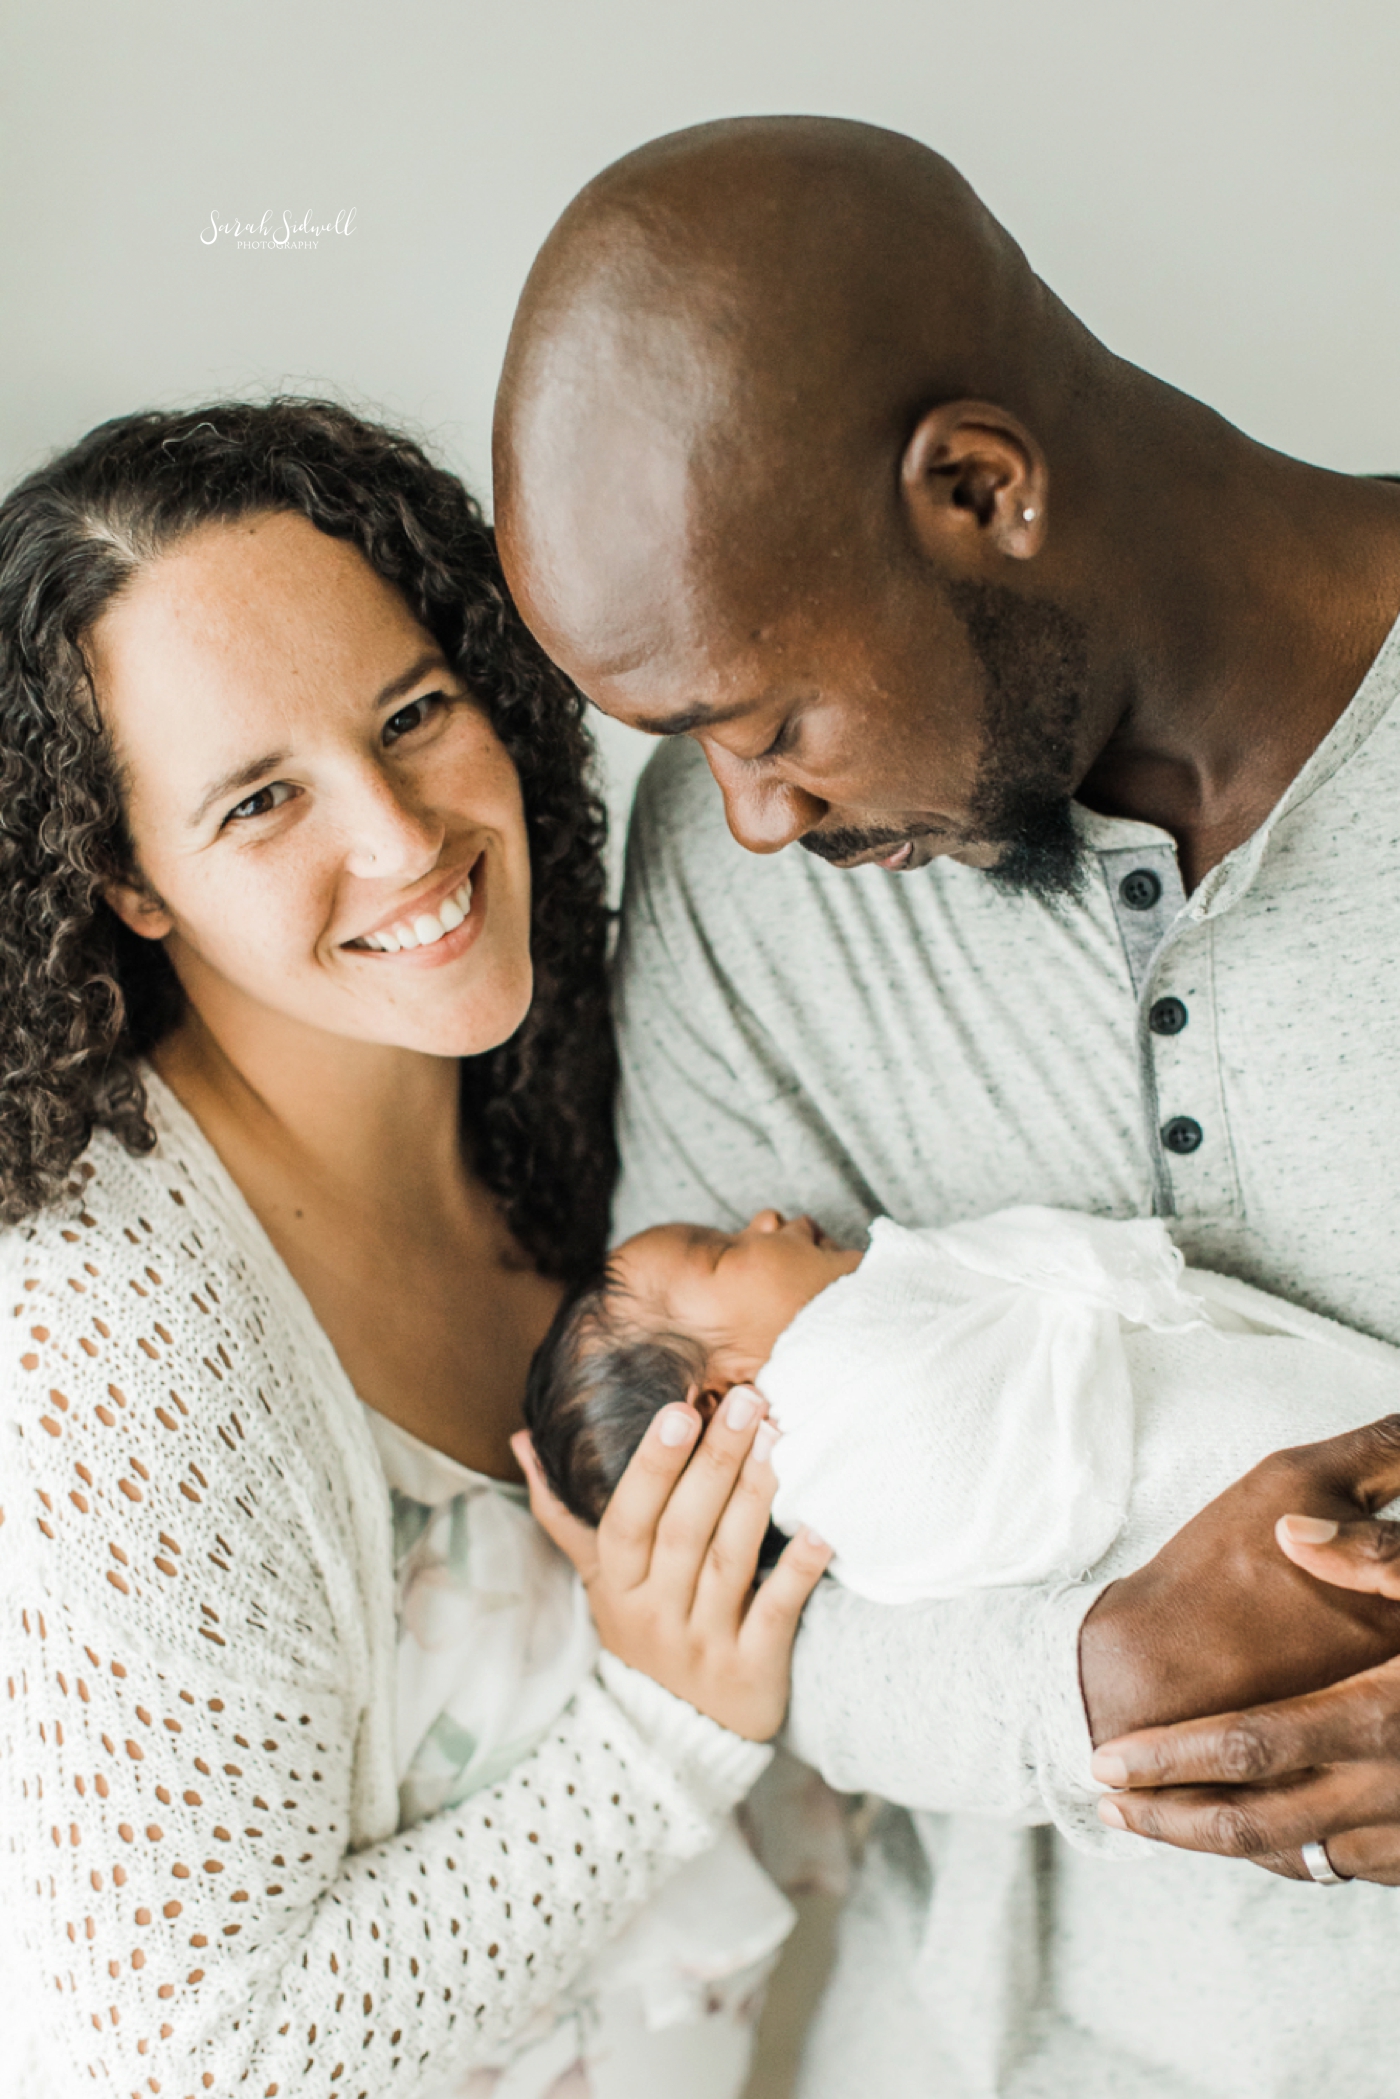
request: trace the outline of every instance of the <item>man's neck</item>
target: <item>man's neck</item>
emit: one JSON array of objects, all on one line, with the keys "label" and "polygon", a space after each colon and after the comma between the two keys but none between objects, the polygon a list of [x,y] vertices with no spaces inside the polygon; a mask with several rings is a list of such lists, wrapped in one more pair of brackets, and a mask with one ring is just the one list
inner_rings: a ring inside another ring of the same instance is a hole
[{"label": "man's neck", "polygon": [[1260,447],[1201,407],[1151,383],[1150,439],[1099,457],[1100,474],[1112,456],[1131,463],[1109,486],[1094,537],[1102,546],[1125,550],[1082,584],[1094,632],[1117,635],[1127,631],[1121,654],[1097,666],[1107,735],[1078,792],[1089,807],[1162,825],[1177,838],[1188,889],[1256,829],[1344,712],[1400,611],[1400,487],[1311,468]]}]

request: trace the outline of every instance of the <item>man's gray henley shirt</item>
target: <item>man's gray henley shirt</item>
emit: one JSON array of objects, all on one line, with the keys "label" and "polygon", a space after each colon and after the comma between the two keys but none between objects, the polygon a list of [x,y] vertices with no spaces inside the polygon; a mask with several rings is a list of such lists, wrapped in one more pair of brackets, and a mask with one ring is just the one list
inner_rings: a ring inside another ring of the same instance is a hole
[{"label": "man's gray henley shirt", "polygon": [[[667,1217],[734,1224],[765,1204],[805,1212],[855,1243],[874,1214],[928,1226],[1032,1201],[1114,1215],[1164,1214],[1189,1262],[1229,1273],[1396,1344],[1400,1337],[1400,625],[1342,717],[1259,830],[1186,897],[1167,832],[1079,810],[1091,875],[1082,900],[1052,909],[944,859],[910,875],[836,871],[797,849],[757,860],[734,844],[700,752],[686,743],[662,749],[643,780],[630,847],[620,970],[624,1071],[619,1235]],[[1400,1889],[1298,1886],[1248,1866],[1114,1839],[1095,1821],[1077,1669],[1077,1631],[1095,1591],[1074,1584],[885,1610],[824,1584],[808,1611],[796,1653],[790,1740],[840,1788],[875,1791],[915,1813],[885,1816],[846,1918],[838,1967],[808,2052],[801,2099],[1262,2099],[1345,2090],[1351,2099],[1388,2096],[1400,2061]]]}]

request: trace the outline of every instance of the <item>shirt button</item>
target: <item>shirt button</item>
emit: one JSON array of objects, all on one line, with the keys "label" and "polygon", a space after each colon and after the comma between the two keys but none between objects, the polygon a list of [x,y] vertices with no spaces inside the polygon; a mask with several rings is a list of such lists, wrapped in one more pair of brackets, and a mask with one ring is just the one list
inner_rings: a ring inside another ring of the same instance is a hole
[{"label": "shirt button", "polygon": [[1199,1123],[1190,1117],[1178,1116],[1168,1121],[1161,1130],[1161,1138],[1164,1145],[1169,1151],[1179,1155],[1187,1155],[1195,1152],[1203,1142],[1203,1132]]},{"label": "shirt button", "polygon": [[1124,904],[1134,911],[1148,911],[1158,903],[1162,893],[1162,884],[1157,874],[1149,869],[1138,869],[1130,872],[1121,879],[1118,892]]},{"label": "shirt button", "polygon": [[1188,1010],[1183,1002],[1176,997],[1168,996],[1156,1001],[1150,1009],[1148,1017],[1150,1029],[1160,1035],[1173,1035],[1180,1032],[1188,1022]]}]

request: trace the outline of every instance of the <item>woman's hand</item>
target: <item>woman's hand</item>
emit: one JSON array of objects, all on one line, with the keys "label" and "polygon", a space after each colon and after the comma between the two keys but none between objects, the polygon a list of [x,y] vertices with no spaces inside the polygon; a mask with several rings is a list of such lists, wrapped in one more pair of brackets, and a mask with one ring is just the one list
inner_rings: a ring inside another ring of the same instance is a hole
[{"label": "woman's hand", "polygon": [[1191,1522],[1138,1574],[1110,1587],[1084,1625],[1081,1646],[1086,1703],[1098,1742],[1093,1775],[1119,1789],[1099,1804],[1104,1821],[1176,1846],[1245,1858],[1287,1876],[1305,1878],[1301,1845],[1322,1840],[1337,1874],[1400,1884],[1400,1662],[1392,1659],[1400,1650],[1400,1528],[1369,1515],[1400,1490],[1400,1418],[1394,1417],[1345,1436],[1271,1457]]},{"label": "woman's hand", "polygon": [[792,1648],[801,1611],[832,1554],[810,1531],[793,1538],[761,1588],[753,1584],[776,1482],[768,1458],[775,1438],[762,1399],[746,1386],[729,1393],[702,1435],[699,1415],[691,1406],[671,1405],[658,1413],[620,1482],[596,1532],[567,1512],[546,1485],[525,1431],[511,1441],[529,1485],[532,1513],[580,1573],[603,1646],[733,1732],[760,1741],[775,1735],[786,1713]]}]

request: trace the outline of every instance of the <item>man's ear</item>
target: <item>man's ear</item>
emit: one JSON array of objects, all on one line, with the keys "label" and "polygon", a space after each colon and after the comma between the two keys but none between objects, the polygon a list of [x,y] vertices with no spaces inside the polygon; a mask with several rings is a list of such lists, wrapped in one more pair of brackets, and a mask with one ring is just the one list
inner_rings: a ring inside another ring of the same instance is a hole
[{"label": "man's ear", "polygon": [[906,517],[922,550],[944,567],[966,574],[984,550],[1016,561],[1034,558],[1045,540],[1048,467],[1042,450],[1027,428],[1010,412],[988,402],[960,400],[929,409],[913,430],[901,460],[901,497]]},{"label": "man's ear", "polygon": [[173,919],[167,908],[151,890],[135,884],[110,881],[102,887],[103,899],[128,929],[140,937],[151,940],[163,940],[173,930]]}]

